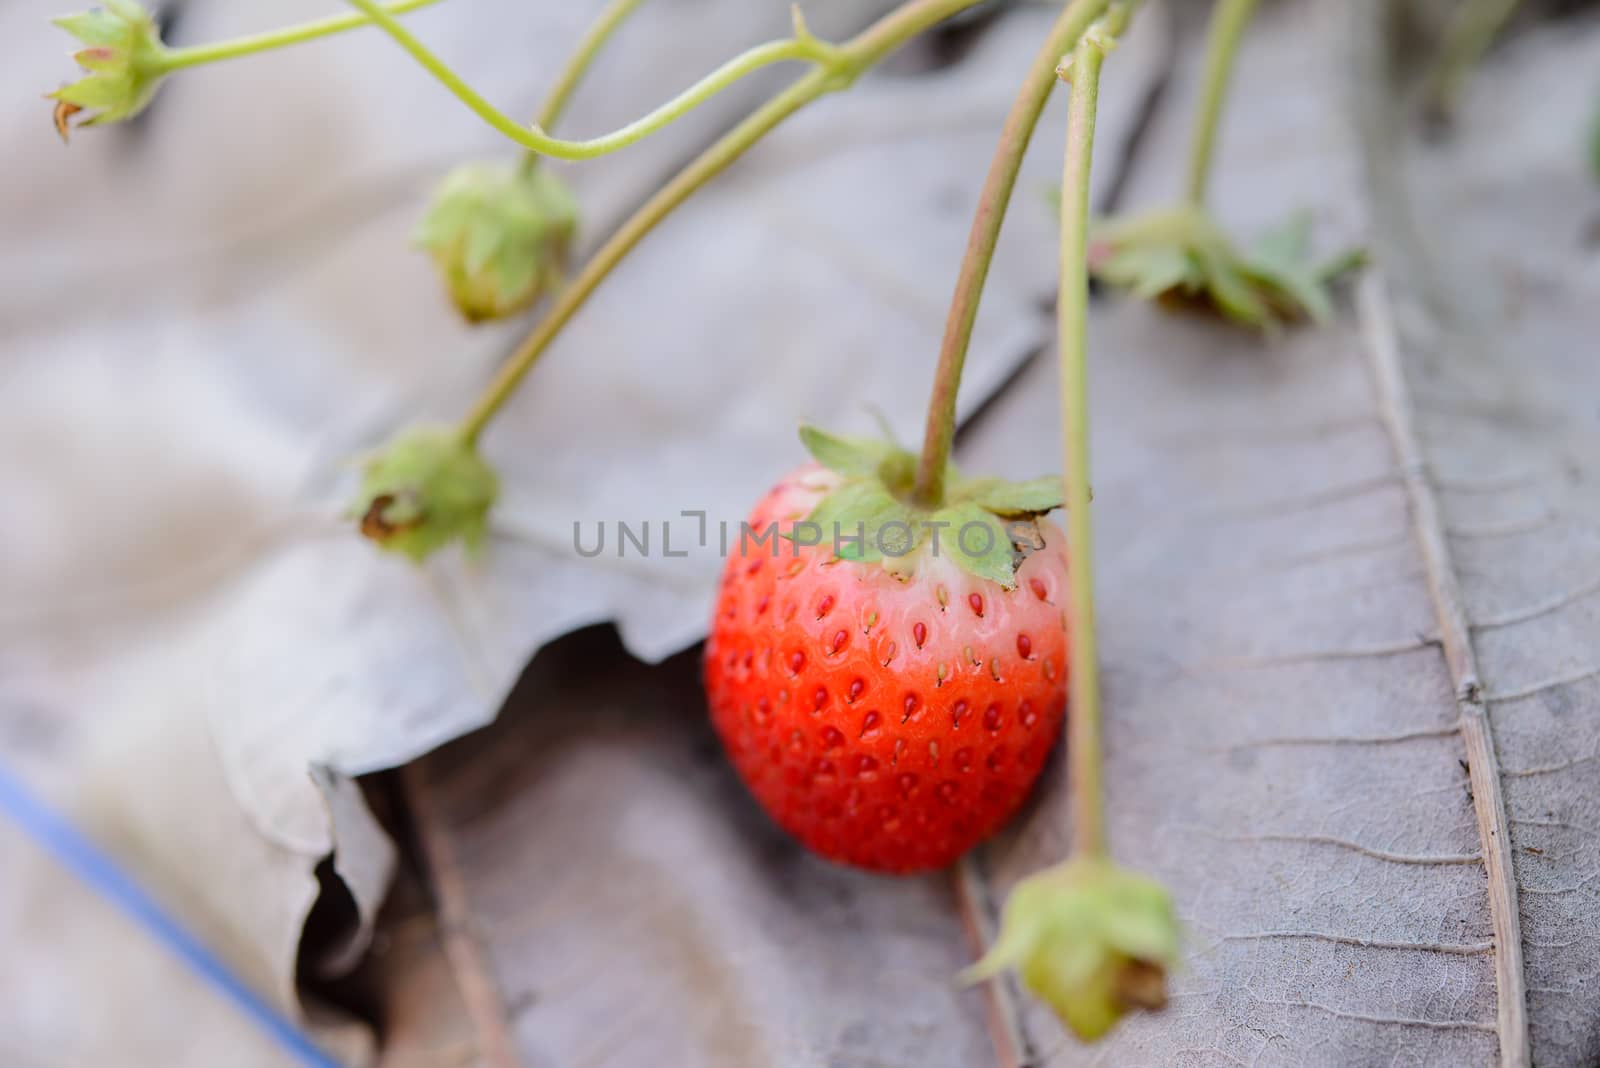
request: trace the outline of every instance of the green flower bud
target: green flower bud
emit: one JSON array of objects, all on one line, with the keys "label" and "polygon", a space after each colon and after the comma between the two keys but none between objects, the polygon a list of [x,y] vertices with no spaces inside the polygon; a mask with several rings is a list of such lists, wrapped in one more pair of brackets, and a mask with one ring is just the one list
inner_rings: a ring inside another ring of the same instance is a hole
[{"label": "green flower bud", "polygon": [[69,119],[78,112],[92,108],[96,112],[78,124],[84,126],[120,121],[136,115],[149,103],[167,70],[166,52],[153,17],[134,0],[104,0],[104,6],[84,13],[55,18],[52,22],[88,46],[74,54],[74,58],[89,74],[46,97],[57,101],[55,116],[58,131],[66,138]]},{"label": "green flower bud", "polygon": [[1160,1009],[1166,1004],[1165,973],[1178,963],[1179,931],[1170,897],[1159,884],[1100,859],[1079,857],[1028,877],[1013,890],[1004,910],[1001,933],[993,948],[962,976],[968,982],[991,978],[1008,967],[1016,967],[1024,987],[1051,1007],[1066,1026],[1086,1041],[1104,1036],[1122,1015],[1133,1008]]},{"label": "green flower bud", "polygon": [[350,509],[351,518],[359,518],[361,533],[386,549],[405,554],[417,562],[459,537],[471,553],[480,547],[486,532],[487,516],[499,490],[497,474],[453,428],[422,427],[405,431],[365,463],[359,496]]},{"label": "green flower bud", "polygon": [[577,224],[577,206],[565,183],[543,166],[531,170],[492,164],[467,164],[452,171],[440,186],[428,211],[414,235],[414,243],[432,255],[460,312],[472,322],[506,317],[524,309],[560,282]]}]

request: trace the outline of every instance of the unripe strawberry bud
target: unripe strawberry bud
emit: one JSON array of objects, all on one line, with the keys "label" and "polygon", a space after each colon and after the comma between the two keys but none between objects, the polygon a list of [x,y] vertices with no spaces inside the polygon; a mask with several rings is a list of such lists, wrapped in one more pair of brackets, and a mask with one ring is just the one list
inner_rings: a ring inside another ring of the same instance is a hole
[{"label": "unripe strawberry bud", "polygon": [[459,537],[470,552],[479,549],[486,531],[487,515],[499,491],[496,473],[453,428],[422,427],[405,431],[365,463],[359,496],[348,513],[359,520],[362,533],[386,549],[405,554],[417,562]]},{"label": "unripe strawberry bud", "polygon": [[1165,977],[1178,960],[1180,934],[1169,895],[1159,884],[1098,858],[1078,857],[1029,877],[1015,887],[1005,906],[1000,936],[988,953],[963,976],[970,982],[990,978],[1008,967],[1016,967],[1024,987],[1049,1005],[1067,1027],[1086,1041],[1102,1037],[1124,1013],[1134,1008],[1159,1009],[1166,1004]]},{"label": "unripe strawberry bud", "polygon": [[88,46],[74,54],[74,58],[89,74],[47,97],[57,101],[56,118],[58,129],[65,138],[70,116],[90,108],[96,112],[78,124],[86,126],[119,121],[136,115],[149,103],[166,72],[165,52],[155,20],[134,0],[103,0],[104,6],[88,12],[54,19],[54,23]]},{"label": "unripe strawberry bud", "polygon": [[576,204],[565,183],[547,169],[478,163],[460,166],[444,179],[413,241],[432,255],[460,312],[472,322],[506,317],[524,309],[560,282],[577,224]]}]

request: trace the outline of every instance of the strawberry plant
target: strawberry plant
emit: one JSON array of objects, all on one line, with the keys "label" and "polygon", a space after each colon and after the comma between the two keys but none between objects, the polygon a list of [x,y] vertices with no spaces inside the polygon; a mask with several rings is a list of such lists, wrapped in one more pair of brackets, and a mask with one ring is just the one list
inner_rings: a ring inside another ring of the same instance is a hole
[{"label": "strawberry plant", "polygon": [[[1095,635],[1085,330],[1089,273],[1149,296],[1206,303],[1235,321],[1259,328],[1329,314],[1325,285],[1353,260],[1311,261],[1303,220],[1241,252],[1204,209],[1205,191],[1230,66],[1255,0],[1220,0],[1214,14],[1185,202],[1176,209],[1091,225],[1087,201],[1101,66],[1139,4],[1134,0],[1070,0],[1029,66],[992,161],[951,303],[920,451],[805,428],[801,438],[817,462],[787,474],[752,510],[749,528],[768,536],[729,555],[704,660],[711,719],[742,779],[775,820],[824,857],[888,873],[944,868],[1006,823],[1027,797],[1066,721],[1073,812],[1072,856],[1021,883],[1006,906],[1000,938],[967,977],[984,980],[1009,967],[1082,1038],[1100,1037],[1129,1009],[1161,1007],[1179,939],[1172,902],[1161,886],[1112,862],[1102,808],[1099,693]],[[456,540],[479,546],[500,480],[478,451],[479,438],[556,337],[617,265],[666,217],[797,110],[850,84],[910,38],[973,6],[978,0],[909,0],[842,44],[821,41],[795,11],[792,36],[748,50],[636,121],[601,137],[572,141],[551,133],[573,88],[640,0],[613,0],[575,51],[535,122],[524,124],[500,111],[399,21],[429,0],[349,0],[353,13],[221,44],[172,49],[136,0],[108,0],[106,9],[57,21],[87,47],[75,55],[87,75],[53,94],[59,131],[136,116],[174,72],[368,26],[379,28],[477,116],[524,151],[519,161],[475,161],[448,175],[415,235],[469,321],[505,318],[549,297],[549,308],[457,425],[404,430],[367,462],[351,515],[372,542],[420,561]],[[1027,147],[1053,89],[1063,79],[1073,86],[1061,201],[1059,324],[1064,474],[1019,483],[960,473],[951,462],[957,394],[988,270]],[[568,278],[568,258],[579,222],[570,192],[540,161],[596,159],[637,143],[757,70],[785,61],[812,68],[739,123],[663,185]],[[1065,506],[1066,532],[1045,517]]]},{"label": "strawberry plant", "polygon": [[[950,312],[920,458],[887,441],[845,441],[808,428],[801,435],[819,464],[793,473],[756,506],[748,527],[784,526],[796,549],[789,559],[746,550],[728,560],[704,662],[713,721],[745,783],[776,820],[824,856],[892,873],[946,866],[1009,819],[1031,788],[1060,724],[1070,679],[1072,697],[1069,742],[1076,829],[1072,858],[1021,883],[1007,904],[1001,938],[967,976],[978,981],[1009,967],[1083,1039],[1100,1038],[1126,1010],[1164,1006],[1166,970],[1177,962],[1178,931],[1170,899],[1160,886],[1108,860],[1102,807],[1088,462],[1086,346],[1088,189],[1101,63],[1131,15],[1132,3],[1072,3],[1066,7],[1029,73],[1010,114],[984,190]],[[984,282],[1027,144],[1058,77],[1074,85],[1062,194],[1060,329],[1065,482],[965,479],[949,465],[957,392]],[[1059,530],[1041,517],[1063,502],[1068,505],[1070,562]]]}]

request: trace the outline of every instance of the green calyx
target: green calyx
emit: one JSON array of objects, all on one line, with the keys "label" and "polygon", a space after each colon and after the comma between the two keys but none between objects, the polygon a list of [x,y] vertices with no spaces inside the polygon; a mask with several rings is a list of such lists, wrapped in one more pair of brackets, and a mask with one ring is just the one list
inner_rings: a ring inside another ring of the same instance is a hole
[{"label": "green calyx", "polygon": [[412,240],[432,256],[459,311],[471,322],[500,319],[523,310],[561,283],[578,222],[576,201],[563,181],[547,169],[483,163],[459,166],[444,179]]},{"label": "green calyx", "polygon": [[134,0],[103,0],[104,6],[88,12],[55,18],[52,22],[87,46],[75,53],[73,58],[88,73],[82,78],[46,96],[56,102],[56,126],[64,138],[68,135],[70,119],[80,111],[90,110],[94,113],[78,121],[78,126],[90,126],[126,120],[147,107],[168,68],[166,61],[167,52],[153,17]]},{"label": "green calyx", "polygon": [[987,954],[961,976],[965,982],[982,981],[1015,967],[1024,986],[1052,1008],[1065,1025],[1084,1040],[1100,1038],[1130,1009],[1161,1009],[1166,1003],[1166,975],[1179,961],[1180,932],[1169,894],[1157,882],[1120,868],[1100,857],[1080,856],[1024,879],[1012,892],[1004,908],[1000,935]]},{"label": "green calyx", "polygon": [[461,539],[470,553],[478,551],[486,535],[488,513],[498,494],[498,478],[493,470],[454,428],[424,427],[405,431],[364,463],[359,494],[347,514],[359,520],[361,533],[385,549],[403,554],[418,562],[454,540]]},{"label": "green calyx", "polygon": [[[838,437],[808,425],[799,431],[803,443],[817,461],[843,479],[801,523],[811,543],[831,546],[841,559],[882,562],[890,571],[908,570],[918,549],[949,558],[964,571],[1011,589],[1015,584],[1015,569],[1026,554],[1042,544],[1033,521],[1063,504],[1061,480],[1054,476],[1019,482],[990,478],[965,479],[951,466],[947,471],[945,500],[929,508],[913,503],[912,493],[917,463],[914,455],[894,442],[882,439]],[[785,536],[801,541],[800,527]]]},{"label": "green calyx", "polygon": [[1322,262],[1311,260],[1309,245],[1310,216],[1302,211],[1264,235],[1247,250],[1238,249],[1202,208],[1178,207],[1100,223],[1091,230],[1089,256],[1091,273],[1103,282],[1130,290],[1143,299],[1163,298],[1206,305],[1234,323],[1267,331],[1303,319],[1321,323],[1333,316],[1328,285],[1364,260],[1360,251],[1349,251]]}]

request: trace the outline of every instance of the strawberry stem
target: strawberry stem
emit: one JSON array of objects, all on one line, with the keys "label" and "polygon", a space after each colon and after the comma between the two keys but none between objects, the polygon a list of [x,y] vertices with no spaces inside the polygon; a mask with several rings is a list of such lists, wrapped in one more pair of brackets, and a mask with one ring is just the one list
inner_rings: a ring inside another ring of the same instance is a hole
[{"label": "strawberry stem", "polygon": [[844,59],[843,64],[816,67],[734,127],[659,190],[605,242],[558,297],[549,312],[498,371],[461,425],[463,439],[472,445],[557,335],[605,278],[648,233],[699,188],[718,175],[783,120],[824,94],[845,88],[859,75],[912,37],[978,2],[974,0],[911,0],[874,23],[837,50]]},{"label": "strawberry stem", "polygon": [[[363,13],[354,12],[323,18],[270,31],[213,43],[168,49],[162,53],[161,71],[169,71],[202,65],[290,46],[368,25],[371,20]],[[435,3],[439,0],[395,0],[383,8],[390,15],[404,14]]]},{"label": "strawberry stem", "polygon": [[1469,0],[1455,8],[1447,25],[1439,54],[1427,78],[1423,99],[1428,110],[1436,117],[1447,117],[1474,67],[1487,51],[1518,6],[1518,0]]},{"label": "strawberry stem", "polygon": [[1207,29],[1206,61],[1201,100],[1197,113],[1188,164],[1187,197],[1190,204],[1199,207],[1204,204],[1220,117],[1237,48],[1245,27],[1259,0],[1218,0]]},{"label": "strawberry stem", "polygon": [[[551,130],[560,118],[577,87],[599,53],[621,25],[641,4],[643,0],[612,0],[585,33],[572,53],[545,100],[535,123],[539,129]],[[524,173],[535,170],[542,155],[530,149],[525,154],[522,165]]]},{"label": "strawberry stem", "polygon": [[1109,0],[1074,0],[1065,7],[1031,66],[1008,115],[980,197],[949,310],[931,396],[923,446],[913,491],[914,502],[933,509],[943,504],[945,475],[953,442],[959,386],[982,295],[999,236],[1027,148],[1044,107],[1057,81],[1057,64],[1093,21],[1106,10]]},{"label": "strawberry stem", "polygon": [[798,61],[812,64],[832,82],[848,84],[859,71],[853,56],[841,47],[822,41],[809,33],[797,32],[793,37],[756,46],[731,59],[692,86],[643,117],[608,134],[588,140],[568,140],[551,136],[538,126],[525,126],[494,106],[434,52],[374,0],[347,0],[396,42],[410,56],[484,122],[520,146],[546,156],[571,161],[597,158],[630,146],[663,129],[732,85],[761,69],[780,62]]},{"label": "strawberry stem", "polygon": [[1060,288],[1058,302],[1061,406],[1072,606],[1069,646],[1071,696],[1068,745],[1074,818],[1074,848],[1077,854],[1099,856],[1106,854],[1101,737],[1101,722],[1093,580],[1093,543],[1090,507],[1087,356],[1089,187],[1101,65],[1115,35],[1122,31],[1130,12],[1126,3],[1112,5],[1103,21],[1081,36],[1062,75],[1070,80],[1072,88],[1061,197]]}]

